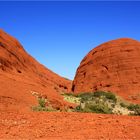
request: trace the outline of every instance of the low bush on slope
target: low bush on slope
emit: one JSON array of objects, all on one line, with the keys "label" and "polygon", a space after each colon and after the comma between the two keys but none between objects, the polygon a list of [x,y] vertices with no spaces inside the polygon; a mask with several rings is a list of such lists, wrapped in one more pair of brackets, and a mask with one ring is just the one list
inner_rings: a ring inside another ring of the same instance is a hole
[{"label": "low bush on slope", "polygon": [[115,95],[109,92],[97,91],[98,92],[90,93],[82,93],[77,96],[81,98],[81,100],[80,105],[76,107],[76,111],[85,112],[92,112],[97,113],[112,114],[113,112],[113,108],[111,107],[115,105],[113,104],[115,104],[117,99],[116,99]]},{"label": "low bush on slope", "polygon": [[48,100],[42,97],[40,97],[38,98],[37,96],[38,102],[38,106],[33,106],[32,109],[34,111],[45,111],[49,112],[52,111],[56,111],[56,109],[54,109],[51,105]]},{"label": "low bush on slope", "polygon": [[132,111],[133,111],[135,112],[129,115],[139,115],[140,117],[140,105],[136,104],[131,104],[127,106],[128,109]]},{"label": "low bush on slope", "polygon": [[132,115],[140,115],[140,105],[132,104],[129,103],[125,101],[119,97],[114,94],[110,92],[100,91],[95,91],[97,92],[89,93],[81,93],[77,95],[71,94],[72,93],[64,94],[63,95],[65,100],[72,103],[76,103],[77,105],[77,107],[73,110],[71,111],[82,112],[91,112],[96,113],[111,114],[115,114]]},{"label": "low bush on slope", "polygon": [[[67,112],[71,111],[72,112],[86,112],[95,113],[110,114],[135,115],[140,115],[140,105],[137,104],[133,104],[125,101],[121,98],[110,92],[100,91],[95,91],[97,92],[89,93],[90,92],[82,93],[76,95],[72,93],[66,93],[62,94],[65,100],[68,102],[73,103],[78,105],[74,109],[68,108],[65,110],[63,111]],[[54,109],[47,98],[43,98],[42,96],[36,96],[38,101],[38,105],[37,106],[33,106],[32,109],[34,111],[44,111],[48,112],[55,111],[61,111],[63,110]]]}]

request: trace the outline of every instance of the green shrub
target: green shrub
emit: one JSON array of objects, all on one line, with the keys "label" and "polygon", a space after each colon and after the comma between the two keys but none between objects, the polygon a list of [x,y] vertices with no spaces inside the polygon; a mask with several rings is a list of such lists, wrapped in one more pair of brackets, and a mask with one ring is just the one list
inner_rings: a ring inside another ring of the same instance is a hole
[{"label": "green shrub", "polygon": [[83,110],[79,104],[78,106],[75,106],[77,107],[73,110],[76,112],[83,112]]},{"label": "green shrub", "polygon": [[121,107],[126,108],[129,106],[124,103],[122,101],[120,104]]},{"label": "green shrub", "polygon": [[75,110],[79,112],[92,112],[97,113],[112,114],[113,107],[115,107],[114,101],[116,104],[117,99],[115,95],[113,93],[101,91],[95,91],[97,92],[89,93],[90,92],[82,93],[77,95],[81,100],[80,105],[76,107],[76,109]]},{"label": "green shrub", "polygon": [[112,114],[112,109],[108,107],[108,105],[106,103],[102,102],[97,103],[95,102],[86,102],[84,107],[83,109],[81,105],[80,105],[76,107],[76,111],[81,112],[88,112],[99,113],[108,114]]},{"label": "green shrub", "polygon": [[95,93],[94,91],[94,96],[97,97],[99,97],[104,96],[104,97],[113,101],[116,102],[117,100],[116,96],[112,93],[111,92],[97,91]]},{"label": "green shrub", "polygon": [[101,91],[97,91],[95,92],[89,93],[91,92],[81,93],[76,96],[81,98],[81,102],[82,100],[83,102],[89,100],[93,100],[95,98],[103,98],[104,96],[104,100],[107,99],[108,101],[108,99],[113,101],[114,102],[118,101],[117,100],[116,96],[112,93],[110,92]]},{"label": "green shrub", "polygon": [[132,111],[133,111],[138,108],[139,108],[139,105],[135,104],[130,104],[127,108]]},{"label": "green shrub", "polygon": [[83,112],[91,112],[95,113],[112,114],[118,114],[119,111],[119,114],[123,114],[123,111],[125,111],[121,108],[124,108],[127,113],[131,115],[140,115],[140,105],[132,104],[129,103],[121,99],[121,98],[110,92],[100,91],[90,93],[90,92],[81,93],[77,95],[71,94],[67,94],[68,96],[75,97],[79,101],[77,102],[78,106],[72,111]]},{"label": "green shrub", "polygon": [[32,109],[34,111],[56,111],[56,109],[55,109],[50,105],[46,106],[46,102],[49,103],[45,98],[38,98],[38,106],[33,106]]},{"label": "green shrub", "polygon": [[127,108],[132,111],[134,111],[133,115],[140,115],[140,105],[136,104],[130,104]]},{"label": "green shrub", "polygon": [[31,110],[36,111],[44,111],[46,112],[57,111],[51,107],[43,107],[39,106],[35,106],[31,108],[33,109]]},{"label": "green shrub", "polygon": [[38,106],[33,106],[32,109],[34,111],[48,111],[48,109],[46,107],[46,103],[45,98],[38,98]]},{"label": "green shrub", "polygon": [[112,114],[112,109],[108,107],[108,105],[103,103],[102,101],[101,103],[97,104],[90,104],[89,107],[90,110],[95,113],[101,113],[108,114]]},{"label": "green shrub", "polygon": [[93,94],[95,93],[86,92],[85,93],[81,93],[76,96],[80,98],[84,101],[86,101],[93,97]]},{"label": "green shrub", "polygon": [[45,108],[46,104],[45,99],[43,98],[38,98],[38,102],[40,107]]}]

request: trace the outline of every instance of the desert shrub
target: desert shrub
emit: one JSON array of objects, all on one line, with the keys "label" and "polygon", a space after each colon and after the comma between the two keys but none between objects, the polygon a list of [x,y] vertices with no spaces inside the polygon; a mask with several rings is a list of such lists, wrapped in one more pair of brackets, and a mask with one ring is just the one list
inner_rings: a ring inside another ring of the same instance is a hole
[{"label": "desert shrub", "polygon": [[120,104],[121,107],[126,108],[129,106],[124,103],[122,101]]},{"label": "desert shrub", "polygon": [[[30,108],[34,111],[46,111],[50,112],[53,111],[57,111],[57,110],[53,108],[47,99],[43,98],[38,98],[38,106],[34,106]],[[46,101],[48,104],[48,106],[46,106]]]},{"label": "desert shrub", "polygon": [[38,106],[33,106],[32,109],[34,111],[48,111],[48,109],[46,107],[46,102],[44,98],[38,98]]},{"label": "desert shrub", "polygon": [[43,98],[38,98],[38,102],[40,107],[45,108],[46,104],[45,99]]},{"label": "desert shrub", "polygon": [[82,112],[81,106],[80,105],[76,106],[76,107],[74,111],[78,112]]},{"label": "desert shrub", "polygon": [[102,102],[101,102],[97,104],[89,104],[88,107],[92,112],[97,113],[111,114],[112,114],[112,109],[108,107],[108,105]]},{"label": "desert shrub", "polygon": [[89,100],[90,100],[94,97],[94,93],[91,93],[87,92],[85,93],[81,93],[76,96],[80,97],[82,102]]},{"label": "desert shrub", "polygon": [[127,108],[132,111],[133,111],[135,112],[130,114],[136,115],[140,115],[140,105],[136,104],[130,104]]},{"label": "desert shrub", "polygon": [[132,111],[134,111],[136,109],[140,108],[140,105],[136,104],[130,104],[127,108]]},{"label": "desert shrub", "polygon": [[113,101],[116,102],[117,100],[116,96],[112,93],[111,92],[97,91],[95,93],[94,91],[94,96],[97,97],[99,97],[104,96],[104,97]]},{"label": "desert shrub", "polygon": [[97,91],[95,92],[89,93],[91,92],[81,93],[76,96],[81,98],[81,102],[82,100],[83,102],[89,100],[93,100],[95,98],[103,98],[104,96],[104,100],[105,99],[109,100],[108,99],[113,101],[114,102],[118,101],[117,100],[116,96],[112,93],[110,92],[101,91]]},{"label": "desert shrub", "polygon": [[45,107],[37,106],[33,106],[32,109],[34,111],[43,111],[47,112],[58,111],[54,109],[55,108],[49,107]]},{"label": "desert shrub", "polygon": [[[85,93],[81,93],[77,95],[80,99],[81,97],[81,101],[79,106],[77,106],[75,110],[79,112],[92,112],[97,113],[112,114],[112,109],[114,105],[115,107],[114,101],[116,104],[117,99],[115,95],[113,93],[101,91],[97,91],[92,93],[87,92]],[[111,104],[110,106],[107,104]]]},{"label": "desert shrub", "polygon": [[108,105],[106,103],[102,102],[96,103],[98,102],[86,102],[84,107],[83,107],[80,105],[76,107],[76,111],[81,112],[88,112],[99,113],[108,114],[112,114],[112,109],[108,107]]}]

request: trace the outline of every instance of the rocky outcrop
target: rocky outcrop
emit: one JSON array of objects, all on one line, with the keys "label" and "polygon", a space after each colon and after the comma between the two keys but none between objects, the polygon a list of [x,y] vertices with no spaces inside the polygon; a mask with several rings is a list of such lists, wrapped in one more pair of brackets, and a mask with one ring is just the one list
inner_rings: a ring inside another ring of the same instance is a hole
[{"label": "rocky outcrop", "polygon": [[2,30],[0,30],[0,86],[0,104],[1,106],[5,104],[5,106],[9,104],[13,105],[13,102],[17,108],[19,104],[26,104],[31,105],[35,99],[32,97],[31,92],[33,91],[37,92],[41,94],[45,94],[51,100],[55,100],[57,103],[60,98],[60,104],[63,104],[63,100],[60,96],[61,91],[62,92],[66,92],[70,91],[71,87],[71,81],[61,77],[45,67],[38,62],[24,50],[23,46],[14,38],[6,33]]},{"label": "rocky outcrop", "polygon": [[29,74],[30,78],[32,75],[40,78],[44,83],[45,85],[47,82],[51,85],[57,88],[58,89],[66,90],[66,91],[70,90],[71,82],[72,81],[66,80],[67,79],[61,77],[45,67],[39,63],[32,57],[26,52],[22,46],[17,40],[6,33],[4,31],[0,30],[0,70],[7,72],[16,74],[17,73]]},{"label": "rocky outcrop", "polygon": [[113,40],[106,43],[100,45],[89,52],[85,57],[80,64],[80,65],[77,70],[73,83],[72,87],[72,91],[76,93],[83,92],[90,92],[98,90],[110,91],[115,93],[125,98],[125,99],[130,100],[134,102],[140,102],[140,42],[129,38],[120,38],[122,39]]}]

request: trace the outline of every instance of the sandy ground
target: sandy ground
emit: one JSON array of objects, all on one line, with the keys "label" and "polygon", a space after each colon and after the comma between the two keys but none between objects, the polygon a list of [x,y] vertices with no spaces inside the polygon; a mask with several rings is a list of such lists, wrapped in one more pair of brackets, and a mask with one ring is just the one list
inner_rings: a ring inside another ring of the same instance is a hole
[{"label": "sandy ground", "polygon": [[101,114],[81,113],[75,113],[53,112],[31,112],[27,113],[11,112],[0,112],[0,138],[1,140],[12,139],[28,139],[32,140],[36,139],[55,140],[85,140],[104,139],[131,140],[135,139],[138,140],[140,139],[140,117],[134,116],[127,116],[105,115]]}]

